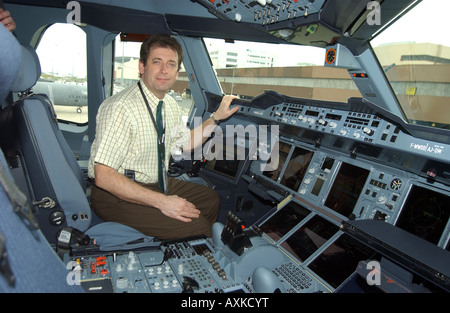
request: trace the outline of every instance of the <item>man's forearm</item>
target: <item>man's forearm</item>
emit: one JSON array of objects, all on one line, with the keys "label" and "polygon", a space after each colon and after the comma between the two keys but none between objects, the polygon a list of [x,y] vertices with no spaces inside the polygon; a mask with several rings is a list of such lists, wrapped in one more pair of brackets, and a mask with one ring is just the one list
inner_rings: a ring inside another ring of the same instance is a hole
[{"label": "man's forearm", "polygon": [[155,192],[144,187],[122,175],[112,168],[102,164],[97,164],[94,169],[95,173],[95,184],[99,187],[109,192],[115,196],[125,201],[148,206],[159,207],[158,205],[162,203],[162,197],[165,197],[161,193]]},{"label": "man's forearm", "polygon": [[228,118],[239,110],[239,106],[236,106],[232,109],[230,109],[231,102],[238,97],[228,95],[223,97],[218,109],[214,113],[214,118],[209,117],[199,126],[191,130],[191,134],[189,143],[182,149],[186,151],[191,151],[197,147],[203,144],[211,135],[217,125],[217,123]]},{"label": "man's forearm", "polygon": [[95,173],[95,184],[99,187],[109,192],[119,198],[125,201],[156,208],[160,210],[166,216],[185,222],[190,222],[194,218],[198,218],[201,212],[191,203],[186,200],[175,195],[167,196],[162,193],[153,191],[140,185],[137,183],[120,174],[114,169],[102,164],[97,164],[94,169]]},{"label": "man's forearm", "polygon": [[190,140],[186,147],[183,147],[183,150],[187,151],[191,151],[197,147],[202,145],[211,135],[217,125],[215,124],[211,118],[207,118],[203,123],[192,130],[191,129],[190,136]]}]

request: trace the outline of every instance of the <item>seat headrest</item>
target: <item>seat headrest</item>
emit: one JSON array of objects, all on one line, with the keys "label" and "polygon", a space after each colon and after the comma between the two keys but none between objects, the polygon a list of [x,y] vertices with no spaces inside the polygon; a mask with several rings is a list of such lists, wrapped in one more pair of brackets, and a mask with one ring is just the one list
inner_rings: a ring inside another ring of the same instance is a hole
[{"label": "seat headrest", "polygon": [[22,56],[19,69],[18,74],[10,89],[11,91],[16,92],[24,92],[30,90],[36,83],[41,75],[41,71],[40,62],[35,50],[29,45],[22,45],[21,48],[22,52],[21,56]]},{"label": "seat headrest", "polygon": [[19,43],[15,37],[0,23],[0,90],[0,103],[4,100],[10,91],[12,83],[14,82],[18,74],[20,63],[21,53],[22,55],[21,47]]}]

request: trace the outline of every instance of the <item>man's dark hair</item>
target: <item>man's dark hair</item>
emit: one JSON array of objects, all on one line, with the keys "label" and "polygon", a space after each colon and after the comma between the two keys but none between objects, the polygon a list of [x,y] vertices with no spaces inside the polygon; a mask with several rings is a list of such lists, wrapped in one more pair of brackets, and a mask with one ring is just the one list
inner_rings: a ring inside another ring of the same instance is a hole
[{"label": "man's dark hair", "polygon": [[157,35],[152,35],[145,40],[144,41],[141,46],[140,53],[140,60],[145,66],[151,49],[155,47],[169,48],[177,52],[178,56],[178,71],[180,70],[183,57],[183,51],[181,46],[178,41],[174,38],[168,35],[162,34],[155,34]]}]

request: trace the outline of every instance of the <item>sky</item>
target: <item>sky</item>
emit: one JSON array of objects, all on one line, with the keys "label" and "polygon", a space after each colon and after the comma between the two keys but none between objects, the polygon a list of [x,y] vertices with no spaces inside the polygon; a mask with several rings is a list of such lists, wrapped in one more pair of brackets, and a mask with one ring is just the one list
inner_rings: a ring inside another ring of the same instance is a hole
[{"label": "sky", "polygon": [[72,75],[78,77],[86,77],[86,36],[83,30],[71,24],[55,24],[47,29],[39,45],[36,50],[40,60],[42,72],[49,73],[53,73],[60,76],[67,75]]},{"label": "sky", "polygon": [[[376,38],[372,43],[375,46],[389,42],[428,42],[450,46],[450,35],[446,34],[450,26],[450,20],[447,15],[450,10],[450,0],[424,0],[406,16]],[[84,32],[76,26],[69,24],[57,24],[47,30],[37,50],[40,59],[43,72],[82,77],[86,77],[86,46]],[[269,45],[279,53],[283,52],[284,56],[280,57],[274,66],[282,66],[295,65],[299,62],[293,57],[301,55],[301,62],[322,65],[324,52],[318,52],[317,48],[305,47],[291,47],[287,46],[280,48],[280,45]],[[116,51],[117,55],[121,55],[123,49],[125,56],[139,55],[139,43],[127,43],[125,47],[117,46]],[[258,44],[254,43],[250,46],[255,49],[267,49]],[[228,45],[222,41],[213,41],[216,45]],[[245,49],[250,45],[235,43],[237,46],[242,45]],[[295,59],[295,64],[288,63]]]},{"label": "sky", "polygon": [[410,42],[442,44],[446,46],[450,46],[450,35],[447,33],[450,28],[450,20],[448,14],[450,11],[450,0],[424,0],[414,8],[397,23],[393,25],[372,41],[373,46],[387,42]]}]

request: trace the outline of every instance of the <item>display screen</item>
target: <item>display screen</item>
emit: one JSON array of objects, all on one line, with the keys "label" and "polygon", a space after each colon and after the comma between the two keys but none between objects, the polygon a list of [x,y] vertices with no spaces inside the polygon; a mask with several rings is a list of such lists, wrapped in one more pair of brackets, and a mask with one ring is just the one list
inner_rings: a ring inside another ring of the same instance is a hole
[{"label": "display screen", "polygon": [[320,192],[325,181],[324,179],[325,178],[317,177],[316,181],[311,191],[311,194],[318,196]]},{"label": "display screen", "polygon": [[359,262],[369,260],[380,260],[381,256],[369,247],[363,244],[346,234],[343,234],[307,266],[321,277],[333,287],[336,288],[344,282],[356,269]]},{"label": "display screen", "polygon": [[307,222],[285,240],[281,245],[285,249],[302,262],[306,260],[310,256],[328,240],[339,230],[339,227],[321,217],[316,215]]},{"label": "display screen", "polygon": [[[205,168],[211,171],[233,178],[236,176],[237,172],[242,161],[245,157],[245,150],[244,148],[238,148],[224,145],[220,152],[220,157],[217,157],[211,160],[206,163]],[[240,150],[244,151],[243,153]],[[238,152],[241,152],[239,155]]]},{"label": "display screen", "polygon": [[326,158],[321,168],[323,170],[326,172],[329,172],[331,169],[333,165],[335,160],[333,158],[327,157]]},{"label": "display screen", "polygon": [[215,163],[213,169],[218,172],[222,173],[230,177],[235,177],[240,163],[240,160],[234,160],[224,159],[222,160],[215,160]]},{"label": "display screen", "polygon": [[291,149],[291,145],[279,141],[278,149],[274,148],[268,161],[265,166],[263,173],[263,175],[275,181],[277,181],[279,177],[288,156]]},{"label": "display screen", "polygon": [[280,209],[265,222],[260,227],[261,230],[266,233],[269,237],[275,241],[277,241],[282,237],[307,216],[310,212],[309,210],[300,205],[295,202],[291,201],[284,206]]},{"label": "display screen", "polygon": [[352,213],[367,178],[369,174],[369,170],[365,169],[346,163],[342,163],[338,173],[325,203],[326,206],[336,212],[341,214],[347,218]]},{"label": "display screen", "polygon": [[293,152],[288,162],[282,178],[280,182],[284,186],[289,188],[292,190],[297,191],[304,177],[314,153],[311,151],[296,147]]},{"label": "display screen", "polygon": [[397,222],[396,226],[405,230],[434,244],[438,244],[448,222],[450,214],[450,197],[448,196],[419,186],[413,185],[406,200]]}]

